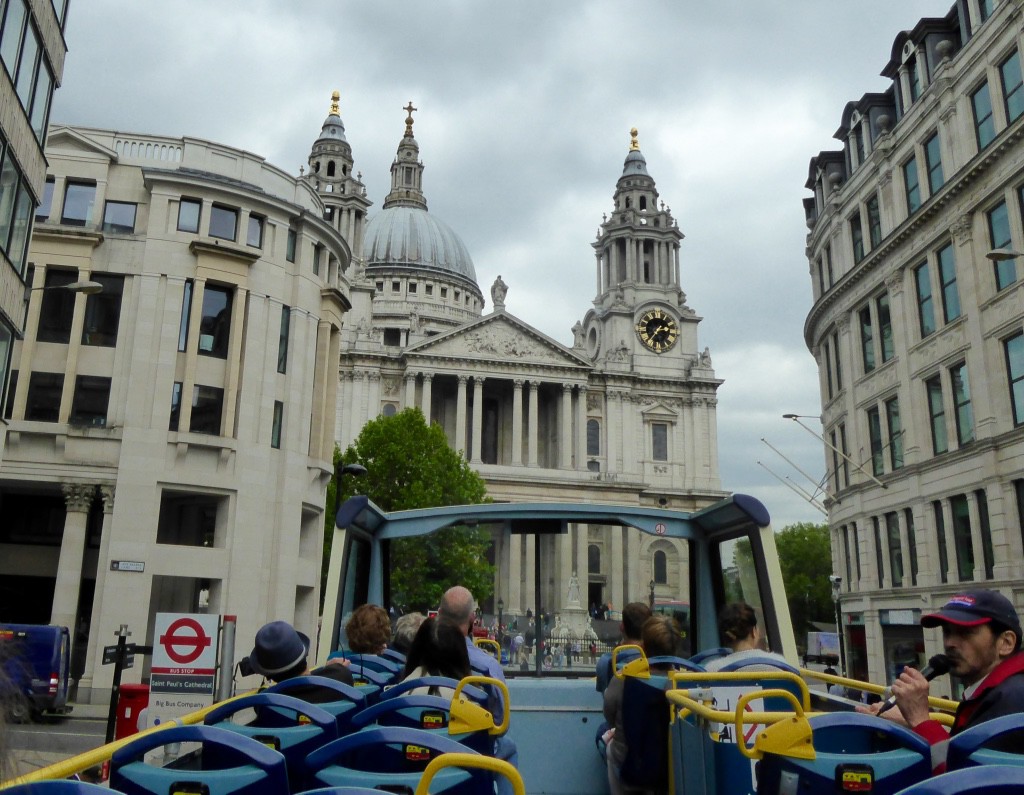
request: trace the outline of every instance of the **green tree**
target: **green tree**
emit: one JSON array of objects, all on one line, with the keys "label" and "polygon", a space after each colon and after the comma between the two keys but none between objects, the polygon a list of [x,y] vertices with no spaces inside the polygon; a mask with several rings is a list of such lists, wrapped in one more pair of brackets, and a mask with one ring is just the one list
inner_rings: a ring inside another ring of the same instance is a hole
[{"label": "green tree", "polygon": [[[482,503],[487,500],[485,483],[460,454],[450,448],[442,428],[435,424],[428,426],[420,409],[407,409],[389,417],[380,417],[367,423],[353,444],[342,453],[335,448],[335,466],[356,463],[366,466],[367,473],[359,478],[350,476],[342,478],[340,500],[336,499],[336,484],[333,477],[328,489],[323,575],[325,581],[337,505],[356,493],[365,494],[384,511]],[[443,530],[428,537],[398,539],[391,543],[391,598],[393,603],[420,610],[436,607],[445,590],[453,584],[465,585],[479,601],[488,598],[493,590],[494,567],[487,563],[486,555],[492,540],[486,528],[455,527]]]},{"label": "green tree", "polygon": [[813,631],[812,621],[831,623],[834,619],[834,608],[829,577],[832,573],[831,547],[828,526],[824,524],[799,523],[785,527],[776,535],[776,544],[789,603],[794,630],[798,644],[803,647],[807,631]]}]

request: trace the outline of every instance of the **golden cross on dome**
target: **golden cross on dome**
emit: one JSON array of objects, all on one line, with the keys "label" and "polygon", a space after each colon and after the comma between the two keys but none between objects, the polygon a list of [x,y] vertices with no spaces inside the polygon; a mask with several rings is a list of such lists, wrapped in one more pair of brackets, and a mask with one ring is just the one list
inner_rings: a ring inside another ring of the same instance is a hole
[{"label": "golden cross on dome", "polygon": [[635,126],[630,131],[631,138],[630,151],[639,151],[638,136],[638,130]]},{"label": "golden cross on dome", "polygon": [[339,91],[336,90],[332,92],[331,99],[331,103],[330,108],[329,115],[340,115],[340,110],[339,105],[340,95]]},{"label": "golden cross on dome", "polygon": [[413,137],[413,133],[412,126],[414,121],[412,115],[413,112],[419,110],[413,106],[411,101],[409,101],[408,105],[402,109],[407,111],[408,115],[405,121],[406,125],[405,136],[409,137]]}]

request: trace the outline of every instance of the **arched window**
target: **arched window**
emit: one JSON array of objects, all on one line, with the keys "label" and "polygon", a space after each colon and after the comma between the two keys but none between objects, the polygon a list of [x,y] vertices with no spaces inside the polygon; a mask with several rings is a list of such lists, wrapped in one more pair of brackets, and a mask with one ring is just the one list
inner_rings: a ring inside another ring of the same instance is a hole
[{"label": "arched window", "polygon": [[334,161],[328,161],[327,172],[327,177],[331,177],[335,176],[335,165]]},{"label": "arched window", "polygon": [[598,420],[594,419],[587,420],[587,456],[600,456],[600,424]]},{"label": "arched window", "polygon": [[598,545],[590,544],[588,547],[588,574],[600,574],[600,549]]},{"label": "arched window", "polygon": [[640,209],[642,210],[646,210],[647,208],[647,200],[645,196],[641,196],[640,199]]},{"label": "arched window", "polygon": [[382,415],[386,417],[394,416],[397,412],[396,405],[388,403],[383,406]]},{"label": "arched window", "polygon": [[656,584],[667,584],[667,557],[665,552],[661,550],[656,550],[653,558],[654,568],[654,580]]},{"label": "arched window", "polygon": [[319,173],[320,167],[320,163],[319,161],[315,161],[313,165],[313,169],[314,173]]}]

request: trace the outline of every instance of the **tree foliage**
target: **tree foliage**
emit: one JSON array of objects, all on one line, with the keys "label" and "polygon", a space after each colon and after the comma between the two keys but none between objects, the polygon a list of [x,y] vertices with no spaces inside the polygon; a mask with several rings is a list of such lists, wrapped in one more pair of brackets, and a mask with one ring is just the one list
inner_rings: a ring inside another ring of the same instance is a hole
[{"label": "tree foliage", "polygon": [[[408,409],[389,417],[380,417],[367,423],[353,444],[342,453],[335,448],[335,466],[356,463],[366,466],[367,473],[361,477],[345,476],[341,484],[341,501],[336,500],[336,485],[333,478],[328,489],[328,510],[324,560],[324,578],[330,555],[330,542],[337,505],[356,493],[365,494],[384,511],[481,503],[487,501],[485,483],[460,454],[449,447],[444,431],[438,424],[428,426],[420,409]],[[436,607],[444,591],[453,584],[461,584],[470,589],[479,601],[492,594],[494,569],[485,558],[492,539],[487,529],[459,527],[444,530],[427,537],[395,540],[391,545],[391,600],[398,607],[423,610]]]},{"label": "tree foliage", "polygon": [[828,526],[824,524],[798,523],[783,528],[775,537],[783,577],[789,602],[794,631],[801,646],[805,638],[805,633],[814,629],[810,622],[815,621],[830,623],[834,621],[834,608],[829,577],[832,573],[831,547]]}]

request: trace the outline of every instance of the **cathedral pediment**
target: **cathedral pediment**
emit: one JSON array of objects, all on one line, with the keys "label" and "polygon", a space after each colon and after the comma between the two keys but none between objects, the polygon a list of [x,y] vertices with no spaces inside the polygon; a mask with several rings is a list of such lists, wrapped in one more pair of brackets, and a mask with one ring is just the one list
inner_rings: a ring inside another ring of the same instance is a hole
[{"label": "cathedral pediment", "polygon": [[59,127],[52,130],[47,139],[47,149],[54,150],[59,150],[64,153],[73,152],[94,156],[100,156],[115,163],[119,158],[115,151],[95,141],[76,130],[66,127]]},{"label": "cathedral pediment", "polygon": [[526,363],[565,367],[590,367],[590,362],[578,354],[513,316],[499,311],[442,335],[436,336],[410,347],[405,352],[407,356],[452,359],[501,361],[519,364]]}]

